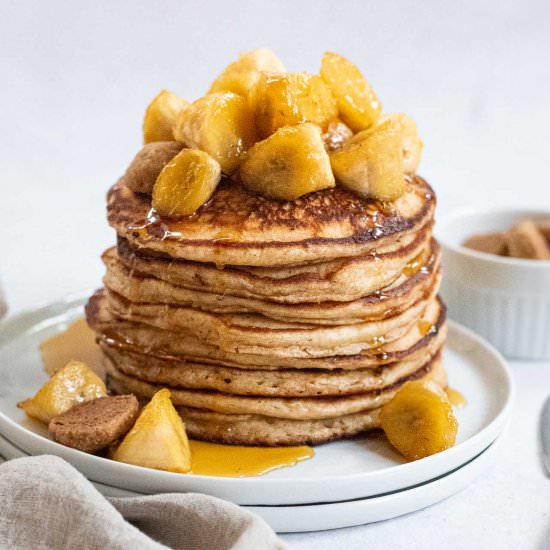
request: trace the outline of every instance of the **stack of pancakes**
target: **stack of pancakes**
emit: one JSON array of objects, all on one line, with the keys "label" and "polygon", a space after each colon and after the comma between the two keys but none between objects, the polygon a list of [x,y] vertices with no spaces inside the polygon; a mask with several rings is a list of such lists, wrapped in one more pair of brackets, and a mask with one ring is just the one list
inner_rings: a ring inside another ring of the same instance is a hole
[{"label": "stack of pancakes", "polygon": [[281,202],[248,192],[235,182],[223,180],[211,200],[188,219],[162,219],[151,210],[150,197],[132,192],[121,179],[108,194],[108,221],[118,234],[118,244],[103,254],[106,271],[103,288],[90,299],[87,308],[87,321],[96,333],[105,362],[109,386],[114,393],[132,393],[145,401],[162,387],[168,387],[190,437],[224,443],[266,445],[315,444],[350,436],[378,427],[380,409],[406,380],[430,378],[444,387],[447,379],[441,365],[441,350],[445,337],[445,309],[438,297],[440,250],[432,235],[435,195],[427,183],[418,176],[409,178],[406,194],[389,204],[362,198],[340,187],[313,193],[291,202]]}]

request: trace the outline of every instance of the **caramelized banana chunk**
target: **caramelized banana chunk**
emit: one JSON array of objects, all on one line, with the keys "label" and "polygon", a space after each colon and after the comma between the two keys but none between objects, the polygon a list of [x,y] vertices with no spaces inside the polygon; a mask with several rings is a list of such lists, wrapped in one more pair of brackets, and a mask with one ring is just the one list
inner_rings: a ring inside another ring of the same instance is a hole
[{"label": "caramelized banana chunk", "polygon": [[281,128],[268,138],[254,145],[243,164],[241,168],[241,178],[245,186],[251,190],[273,198],[284,200],[293,200],[308,193],[319,190],[334,187],[335,183],[330,164],[329,158],[325,150],[319,127],[309,123],[296,126]]},{"label": "caramelized banana chunk", "polygon": [[389,403],[383,407],[380,416],[381,426],[391,444],[404,456],[410,460],[416,460],[442,451],[451,447],[455,444],[458,426],[451,404],[446,394],[438,385],[431,381],[420,380],[405,383]]},{"label": "caramelized banana chunk", "polygon": [[187,216],[192,214],[211,197],[221,178],[221,168],[217,161],[204,152],[194,149],[184,149],[173,158],[163,169],[157,179],[153,189],[152,200],[152,207],[162,215],[171,216]]},{"label": "caramelized banana chunk", "polygon": [[323,135],[323,139],[327,151],[331,152],[342,148],[344,144],[353,137],[353,133],[350,128],[340,121],[336,120],[329,123],[326,131]]},{"label": "caramelized banana chunk", "polygon": [[254,91],[252,100],[256,113],[256,118],[259,135],[264,138],[269,136],[279,128],[305,122],[311,122],[319,125],[322,129],[326,129],[330,121],[336,118],[337,114],[336,102],[329,88],[319,76],[309,74],[304,72],[298,73],[262,74]]},{"label": "caramelized banana chunk", "polygon": [[419,136],[417,126],[413,119],[402,113],[383,115],[380,119],[380,123],[389,119],[394,121],[399,124],[401,129],[403,171],[409,175],[415,173],[420,163],[423,146],[423,143]]},{"label": "caramelized banana chunk", "polygon": [[174,139],[173,130],[179,113],[190,104],[167,90],[162,90],[152,101],[146,109],[143,125],[143,135],[144,143],[159,141],[169,141]]},{"label": "caramelized banana chunk", "polygon": [[133,191],[137,193],[151,194],[156,180],[161,171],[168,162],[182,150],[183,144],[173,141],[155,141],[144,145],[142,149],[139,151],[126,171],[124,178],[124,184]]},{"label": "caramelized banana chunk", "polygon": [[231,174],[237,169],[245,152],[256,140],[254,117],[245,98],[231,92],[219,92],[206,95],[192,103],[179,119],[175,133],[175,137],[189,147],[199,149],[208,153],[219,163],[224,173]]},{"label": "caramelized banana chunk", "polygon": [[401,150],[401,136],[400,127],[394,120],[386,120],[381,124],[357,134],[341,149],[334,152],[330,155],[332,169],[337,180],[344,186],[363,196],[387,201],[396,199],[404,193],[406,186],[402,163]]},{"label": "caramelized banana chunk", "polygon": [[381,112],[382,107],[374,91],[356,66],[344,57],[332,52],[326,52],[322,59],[320,76],[327,83],[337,101],[340,117],[355,133],[368,128],[377,122]]},{"label": "caramelized banana chunk", "polygon": [[171,402],[169,389],[162,389],[155,394],[151,400],[143,409],[133,427],[112,455],[114,460],[140,466],[174,472],[185,473],[191,469],[191,454],[184,424]]},{"label": "caramelized banana chunk", "polygon": [[47,424],[55,417],[69,410],[74,405],[107,395],[106,388],[102,380],[84,363],[77,361],[70,361],[67,365],[55,373],[37,393],[34,397],[23,401],[17,404],[29,416]]},{"label": "caramelized banana chunk", "polygon": [[284,67],[282,63],[272,50],[265,48],[260,48],[252,51],[240,54],[238,60],[228,65],[219,76],[212,84],[208,93],[229,91],[246,97],[258,82],[262,71],[269,72],[284,72]]}]

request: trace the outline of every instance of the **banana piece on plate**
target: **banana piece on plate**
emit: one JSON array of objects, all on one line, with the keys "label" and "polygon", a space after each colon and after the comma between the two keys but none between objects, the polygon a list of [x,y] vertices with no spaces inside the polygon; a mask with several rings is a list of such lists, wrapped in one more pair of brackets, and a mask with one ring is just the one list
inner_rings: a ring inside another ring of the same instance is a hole
[{"label": "banana piece on plate", "polygon": [[217,92],[206,95],[192,103],[179,117],[174,135],[177,140],[182,142],[188,147],[202,150],[206,152],[216,160],[225,174],[231,174],[237,170],[244,155],[256,140],[256,132],[253,114],[249,107],[246,99],[232,92]]},{"label": "banana piece on plate", "polygon": [[191,453],[184,423],[172,404],[169,390],[165,388],[160,390],[154,395],[149,403],[144,407],[134,425],[111,455],[112,459],[134,465],[173,472],[184,473],[189,472],[191,468]]},{"label": "banana piece on plate", "polygon": [[373,128],[359,133],[346,143],[342,148],[331,153],[330,158],[332,169],[337,180],[343,185],[361,196],[386,201],[394,200],[403,194],[406,188],[406,183],[403,169],[401,151],[401,128],[399,124],[389,119]]},{"label": "banana piece on plate", "polygon": [[147,108],[143,123],[143,140],[145,144],[157,141],[170,141],[174,139],[173,135],[173,131],[180,112],[186,109],[189,103],[176,95],[166,90],[162,90],[151,102]]},{"label": "banana piece on plate", "polygon": [[28,416],[47,424],[55,417],[67,411],[75,405],[107,395],[105,384],[85,363],[77,361],[70,361],[67,365],[55,373],[37,393],[31,398],[20,402],[16,405],[25,411]]},{"label": "banana piece on plate", "polygon": [[341,120],[355,132],[359,132],[372,126],[378,121],[382,108],[380,103],[373,89],[363,76],[359,69],[350,61],[338,54],[331,52],[326,52],[322,58],[320,76],[330,88],[337,102]]},{"label": "banana piece on plate", "polygon": [[211,197],[221,178],[221,168],[218,162],[205,152],[194,149],[183,149],[170,161],[164,167],[160,173],[154,185],[152,195],[152,206],[159,214],[167,216],[190,216]]},{"label": "banana piece on plate", "polygon": [[242,164],[240,174],[243,184],[249,189],[269,197],[284,200],[293,200],[310,192],[334,187],[335,181],[321,135],[320,127],[310,123],[280,128],[268,138],[255,144],[250,150],[246,159]]},{"label": "banana piece on plate", "polygon": [[431,381],[418,380],[405,383],[398,391],[391,401],[383,407],[380,416],[381,426],[391,444],[404,456],[410,460],[416,460],[446,450],[455,444],[458,427],[458,423],[454,415],[451,403],[447,395],[438,385]]}]

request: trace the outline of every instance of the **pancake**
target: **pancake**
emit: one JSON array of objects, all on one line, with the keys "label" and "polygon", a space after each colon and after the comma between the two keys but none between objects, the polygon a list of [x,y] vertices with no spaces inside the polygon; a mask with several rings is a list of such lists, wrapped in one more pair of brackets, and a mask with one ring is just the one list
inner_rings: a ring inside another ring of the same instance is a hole
[{"label": "pancake", "polygon": [[[380,427],[379,416],[380,408],[367,410],[352,414],[320,419],[285,419],[253,414],[227,414],[199,408],[178,406],[176,408],[185,423],[187,433],[191,438],[229,444],[275,446],[311,444],[315,445],[338,439],[352,437]],[[432,380],[442,387],[446,387],[447,381],[443,368],[436,367],[431,373]],[[128,388],[119,380],[111,378],[107,381],[109,389],[115,393],[123,394],[128,392]]]},{"label": "pancake", "polygon": [[[240,445],[266,446],[316,445],[339,439],[349,438],[376,429],[380,427],[379,414],[381,409],[374,409],[354,414],[319,420],[302,420],[282,419],[257,415],[249,415],[224,414],[204,409],[177,406],[176,409],[184,422],[188,436],[193,439],[225,444]],[[108,380],[108,389],[115,394],[124,394],[129,390],[119,381],[112,378]]]},{"label": "pancake", "polygon": [[178,412],[184,421],[188,435],[194,439],[235,445],[274,446],[305,445],[316,445],[336,440],[356,436],[380,428],[379,409],[375,409],[358,413],[326,419],[314,420],[300,420],[278,419],[256,415],[227,415],[206,410],[177,407]]},{"label": "pancake", "polygon": [[300,369],[353,369],[376,368],[395,361],[404,359],[414,354],[423,354],[427,345],[434,339],[444,338],[443,328],[446,315],[445,307],[439,299],[427,304],[425,313],[409,330],[404,336],[394,342],[382,343],[379,347],[352,355],[335,355],[328,357],[284,357],[224,351],[210,342],[202,342],[184,333],[161,329],[140,323],[119,319],[109,310],[104,290],[100,290],[93,295],[86,306],[86,315],[88,323],[97,334],[99,339],[113,346],[123,347],[135,351],[172,359],[242,368],[263,369],[293,368]]},{"label": "pancake", "polygon": [[[282,419],[256,415],[230,415],[207,410],[188,407],[176,407],[184,422],[189,436],[195,439],[239,445],[283,446],[288,445],[316,445],[340,439],[356,436],[380,428],[379,408],[331,418],[307,420]],[[447,379],[443,369],[438,369],[432,375],[432,380],[444,389],[447,385]]]},{"label": "pancake", "polygon": [[117,234],[117,245],[102,255],[106,270],[103,289],[96,293],[86,306],[87,321],[97,335],[110,391],[120,394],[133,393],[144,403],[163,387],[167,387],[191,437],[224,443],[265,445],[316,444],[361,433],[379,427],[379,411],[407,380],[430,379],[444,387],[447,381],[440,359],[446,334],[445,307],[437,296],[440,280],[440,249],[432,234],[435,197],[429,185],[419,176],[410,176],[403,196],[388,203],[362,198],[339,186],[287,202],[270,199],[245,190],[237,181],[222,180],[211,199],[192,216],[175,219],[159,217],[151,208],[150,197],[132,192],[122,178],[108,193],[107,218]]},{"label": "pancake", "polygon": [[192,216],[177,220],[163,219],[151,213],[150,198],[135,193],[125,186],[123,178],[108,192],[107,219],[119,236],[127,238],[132,247],[156,251],[175,258],[218,265],[285,266],[367,254],[431,223],[435,206],[435,196],[429,185],[419,176],[408,177],[407,191],[399,198],[389,204],[363,198],[339,186],[307,195],[290,202],[273,200],[247,191],[238,183],[226,180],[219,185],[214,196]]},{"label": "pancake", "polygon": [[439,282],[439,268],[440,258],[439,247],[432,241],[433,249],[427,249],[408,269],[403,270],[393,283],[374,294],[349,302],[309,302],[297,304],[280,303],[231,295],[230,290],[223,294],[216,294],[209,291],[194,290],[169,283],[153,276],[128,267],[120,260],[115,249],[109,249],[102,257],[106,267],[104,283],[108,289],[122,296],[130,302],[143,302],[188,307],[214,313],[257,313],[276,320],[318,324],[349,324],[377,320],[390,317],[404,311],[425,294],[431,292]]},{"label": "pancake", "polygon": [[[145,147],[107,194],[107,221],[116,233],[116,245],[103,252],[104,286],[91,297],[85,308],[87,322],[94,332],[109,392],[135,395],[143,406],[166,387],[190,437],[216,442],[249,445],[290,445],[317,444],[362,433],[380,427],[380,411],[409,380],[430,380],[443,387],[448,383],[441,359],[447,331],[445,307],[438,295],[441,278],[441,248],[432,236],[436,198],[428,182],[413,173],[420,159],[421,142],[414,134],[414,122],[400,118],[390,129],[380,127],[359,170],[354,155],[331,167],[337,147],[352,144],[352,131],[328,135],[306,132],[310,159],[298,150],[291,164],[279,166],[281,151],[298,143],[284,139],[263,150],[252,147],[245,157],[222,163],[228,143],[210,148],[204,126],[176,137],[202,143],[222,165],[222,175],[217,162],[204,153],[202,161],[213,170],[199,174],[202,165],[177,154],[178,144],[167,142],[158,150]],[[398,144],[406,125],[408,142],[405,160]]]},{"label": "pancake", "polygon": [[409,328],[421,317],[429,302],[435,300],[435,292],[430,296],[423,297],[404,311],[394,316],[378,321],[334,326],[314,325],[277,321],[260,315],[250,314],[214,314],[190,308],[172,306],[165,304],[134,303],[113,292],[107,290],[107,298],[109,306],[114,315],[124,319],[146,324],[162,329],[185,333],[199,340],[212,343],[224,351],[292,357],[324,357],[334,355],[352,355],[397,339],[406,333]]},{"label": "pancake", "polygon": [[105,341],[99,341],[103,355],[123,374],[151,383],[191,389],[213,390],[225,393],[241,395],[299,397],[306,396],[351,395],[376,390],[394,384],[402,378],[413,373],[423,366],[426,356],[434,356],[443,345],[445,329],[443,327],[438,338],[432,339],[422,354],[414,354],[405,360],[391,363],[383,367],[351,370],[291,369],[254,370],[177,360],[173,358],[161,357],[114,345],[110,345]]},{"label": "pancake", "polygon": [[[272,418],[260,415],[230,415],[207,410],[187,407],[176,407],[185,424],[187,432],[191,438],[228,444],[245,445],[279,446],[308,444],[315,445],[339,439],[352,437],[376,429],[380,427],[379,414],[381,409],[374,409],[354,414],[315,420],[299,420]],[[437,371],[432,379],[442,387],[446,387],[447,382],[443,371]],[[109,380],[109,387],[120,394],[126,390],[114,380]]]},{"label": "pancake", "polygon": [[243,266],[225,266],[187,261],[132,247],[125,238],[118,238],[118,256],[128,269],[156,277],[174,285],[200,291],[207,289],[213,293],[252,298],[284,303],[296,303],[330,301],[349,301],[361,298],[390,284],[402,274],[403,270],[430,246],[431,228],[430,222],[419,230],[398,237],[390,245],[380,246],[364,255],[290,266],[265,267]]},{"label": "pancake", "polygon": [[[169,387],[174,405],[206,409],[227,414],[253,414],[288,419],[319,419],[351,414],[380,407],[390,400],[402,384],[409,380],[438,378],[438,380],[445,376],[441,364],[441,357],[438,351],[435,356],[430,358],[417,370],[399,379],[392,384],[383,388],[349,396],[309,397],[284,397],[246,396],[236,395],[214,391],[194,390],[176,387]],[[125,389],[125,393],[131,393],[140,398],[150,399],[163,386],[146,382],[140,379],[126,375],[115,366],[110,358],[105,357],[104,366],[109,379],[114,379]]]}]

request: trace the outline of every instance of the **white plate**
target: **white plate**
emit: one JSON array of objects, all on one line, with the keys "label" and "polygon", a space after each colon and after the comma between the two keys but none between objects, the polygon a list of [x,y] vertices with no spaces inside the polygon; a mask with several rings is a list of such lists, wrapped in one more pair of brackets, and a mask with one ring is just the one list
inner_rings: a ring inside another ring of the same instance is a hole
[{"label": "white plate", "polygon": [[38,423],[28,419],[16,406],[17,402],[32,395],[47,379],[41,367],[38,346],[41,341],[64,329],[68,323],[82,315],[83,298],[69,299],[18,316],[0,324],[0,433],[29,454],[55,454],[69,461],[91,480],[142,493],[175,492],[202,492],[241,504],[254,505],[291,505],[342,501],[373,496],[404,489],[434,479],[463,465],[488,447],[500,433],[510,409],[513,390],[511,375],[503,359],[495,350],[469,331],[453,323],[449,323],[449,335],[444,361],[452,386],[465,394],[469,404],[456,412],[460,426],[456,446],[446,451],[412,463],[406,463],[391,449],[382,436],[363,438],[326,444],[315,448],[315,457],[292,468],[281,469],[260,477],[238,478],[175,474],[119,463],[62,446],[48,439],[46,429]]},{"label": "white plate", "polygon": [[[385,520],[416,511],[436,503],[455,494],[464,488],[493,463],[498,442],[496,441],[478,455],[462,466],[438,478],[411,488],[378,496],[341,502],[309,505],[289,506],[243,506],[264,518],[277,533],[292,532],[319,531],[353,526]],[[107,497],[119,497],[136,496],[138,493],[94,482],[97,489]],[[0,453],[7,458],[16,458],[28,455],[0,436]]]},{"label": "white plate", "polygon": [[360,525],[382,521],[420,510],[443,500],[459,492],[473,481],[494,462],[499,441],[494,441],[491,446],[462,466],[436,479],[405,490],[393,492],[383,495],[362,499],[313,505],[291,506],[246,506],[247,509],[261,516],[278,533],[319,531]]}]

